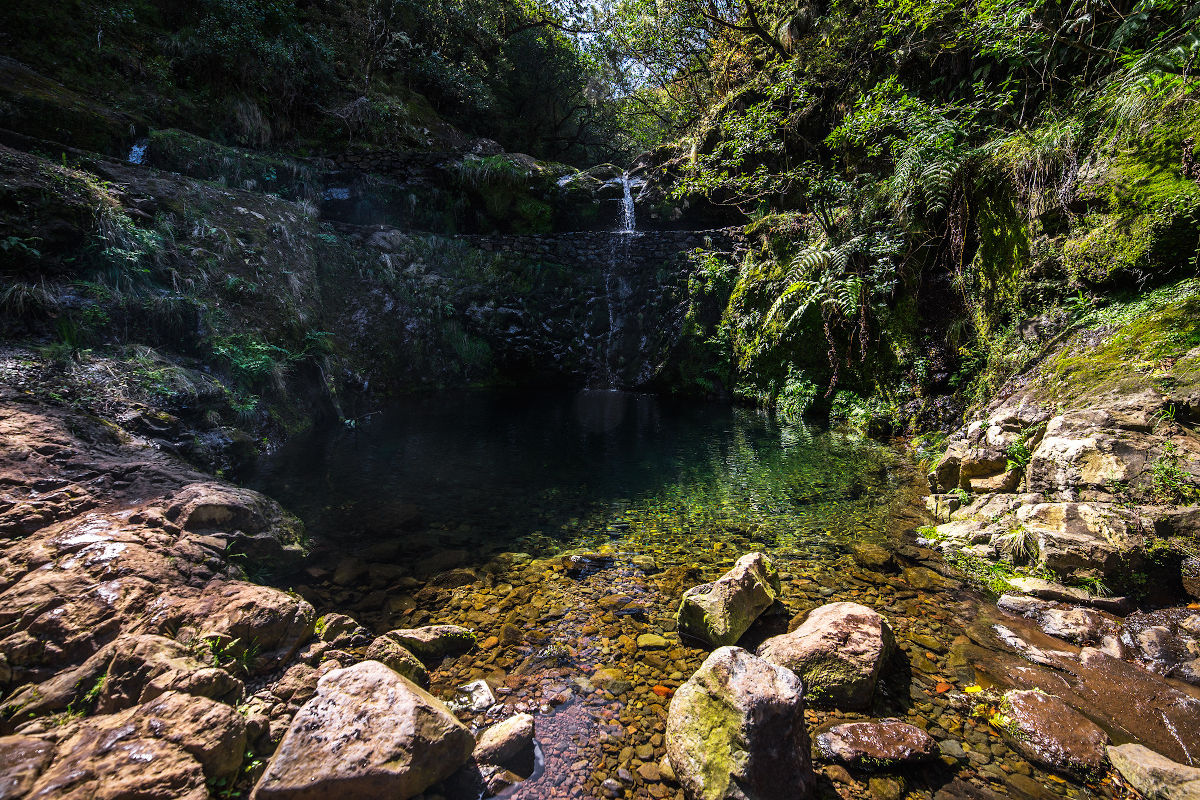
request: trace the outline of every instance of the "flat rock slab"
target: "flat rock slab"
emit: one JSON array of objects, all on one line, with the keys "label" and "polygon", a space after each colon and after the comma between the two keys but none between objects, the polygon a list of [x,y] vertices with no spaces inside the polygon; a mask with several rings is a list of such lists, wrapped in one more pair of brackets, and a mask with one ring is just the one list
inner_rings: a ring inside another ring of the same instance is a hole
[{"label": "flat rock slab", "polygon": [[1008,721],[1005,730],[1018,750],[1032,761],[1048,768],[1084,778],[1099,776],[1104,771],[1107,760],[1105,753],[1108,737],[1097,725],[1056,697],[1037,690],[1019,690],[1006,692],[1000,709]]},{"label": "flat rock slab", "polygon": [[[994,617],[985,612],[967,629],[971,642],[958,642],[953,649],[954,657],[974,666],[977,680],[986,681],[1002,690],[1036,688],[1057,697],[1103,727],[1117,740],[1140,742],[1174,760],[1187,764],[1200,757],[1200,750],[1192,743],[1200,741],[1200,688],[1156,675],[1095,649],[1066,646],[1064,652],[1045,650],[1046,664],[1030,663],[1027,653],[998,638]],[[1065,643],[1047,636],[1028,620],[1008,618],[1004,622],[1024,641],[1037,648],[1063,647]]]},{"label": "flat rock slab", "polygon": [[476,742],[466,727],[437,699],[381,663],[367,660],[351,667],[331,671],[319,681],[316,695],[298,712],[251,797],[276,800],[313,800],[335,797],[339,800],[369,800],[384,797],[406,800],[455,772],[470,756]]},{"label": "flat rock slab", "polygon": [[869,770],[891,768],[900,764],[924,761],[936,757],[939,753],[936,741],[920,728],[896,719],[885,719],[880,721],[847,723],[835,726],[816,736],[817,748],[824,758],[840,762],[854,768]]}]

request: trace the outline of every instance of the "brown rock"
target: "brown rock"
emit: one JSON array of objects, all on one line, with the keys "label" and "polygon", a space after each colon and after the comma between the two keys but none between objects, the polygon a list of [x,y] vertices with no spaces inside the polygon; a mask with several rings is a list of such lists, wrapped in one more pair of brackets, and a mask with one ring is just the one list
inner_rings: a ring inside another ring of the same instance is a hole
[{"label": "brown rock", "polygon": [[870,770],[891,768],[899,764],[929,760],[939,755],[936,741],[923,730],[897,719],[886,719],[875,722],[860,722],[837,725],[816,736],[816,745],[824,758],[838,761],[855,768]]},{"label": "brown rock", "polygon": [[1032,761],[1046,767],[1084,778],[1101,775],[1107,762],[1105,750],[1109,737],[1094,723],[1056,697],[1036,690],[1006,692],[1000,709],[1007,721],[1002,729],[1020,752]]},{"label": "brown rock", "polygon": [[870,704],[879,675],[894,649],[895,643],[891,628],[883,617],[868,607],[855,603],[841,602],[822,606],[812,611],[795,631],[768,639],[758,649],[759,656],[774,664],[793,670],[804,681],[806,697],[813,701],[844,709],[860,709]]},{"label": "brown rock", "polygon": [[410,798],[453,773],[468,760],[476,742],[469,732],[438,700],[378,661],[365,661],[346,669],[334,670],[321,679],[316,696],[298,712],[251,797],[305,800],[335,796],[341,800],[373,800],[380,797]]},{"label": "brown rock", "polygon": [[6,799],[23,797],[27,793],[54,756],[55,748],[53,743],[37,738],[25,736],[0,736],[0,798]]}]

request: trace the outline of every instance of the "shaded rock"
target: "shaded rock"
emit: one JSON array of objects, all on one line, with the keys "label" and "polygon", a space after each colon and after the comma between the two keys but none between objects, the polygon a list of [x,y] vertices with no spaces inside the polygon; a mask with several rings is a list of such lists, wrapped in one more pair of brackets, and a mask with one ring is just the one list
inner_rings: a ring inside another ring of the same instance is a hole
[{"label": "shaded rock", "polygon": [[896,719],[885,719],[875,722],[858,722],[838,725],[816,736],[816,745],[824,758],[838,761],[855,768],[864,769],[886,769],[899,764],[928,760],[937,756],[939,752],[937,742],[920,728]]},{"label": "shaded rock", "polygon": [[1145,665],[1150,671],[1200,686],[1200,611],[1186,608],[1169,608],[1146,612],[1136,612],[1126,617],[1120,636],[1122,642],[1133,656]]},{"label": "shaded rock", "polygon": [[379,661],[422,688],[427,690],[429,686],[429,677],[427,669],[418,658],[388,633],[376,638],[367,649],[365,653],[365,659]]},{"label": "shaded rock", "polygon": [[2,736],[0,740],[0,797],[5,799],[22,797],[30,790],[39,776],[52,760],[55,752],[55,747],[53,743],[37,738],[25,736]]},{"label": "shaded rock", "polygon": [[666,749],[673,771],[688,797],[697,800],[722,800],[729,798],[764,800],[791,800],[808,797],[814,782],[804,717],[803,687],[796,675],[736,647],[722,647],[711,653],[697,672],[678,689],[669,706],[666,728]]},{"label": "shaded rock", "polygon": [[562,567],[569,576],[576,579],[580,579],[615,566],[616,560],[614,556],[593,553],[575,554],[564,556],[561,560]]},{"label": "shaded rock", "polygon": [[870,570],[881,572],[890,572],[897,570],[897,564],[893,553],[889,550],[876,544],[864,542],[857,542],[851,546],[851,551],[855,560],[862,566]]},{"label": "shaded rock", "polygon": [[756,552],[741,556],[730,571],[714,582],[691,588],[684,593],[677,615],[680,632],[714,646],[732,645],[747,631],[758,616],[775,602],[779,595],[780,587],[777,569],[765,555]]},{"label": "shaded rock", "polygon": [[436,625],[413,629],[396,629],[384,635],[418,657],[425,665],[434,665],[446,656],[457,656],[467,652],[475,646],[477,637],[471,630],[456,625]]},{"label": "shaded rock", "polygon": [[862,709],[870,704],[881,670],[894,651],[895,643],[892,631],[886,620],[874,610],[856,603],[841,602],[822,606],[812,611],[795,631],[768,639],[758,649],[758,655],[772,663],[792,670],[803,679],[807,697],[813,701],[844,709]]},{"label": "shaded rock", "polygon": [[1002,729],[1020,752],[1032,761],[1048,768],[1084,778],[1101,775],[1106,764],[1105,749],[1109,737],[1094,723],[1056,697],[1037,690],[1006,691],[1000,708],[1007,721]]},{"label": "shaded rock", "polygon": [[370,638],[370,633],[352,618],[343,614],[332,613],[321,616],[314,625],[314,631],[320,640],[334,647],[342,649],[363,646]]},{"label": "shaded rock", "polygon": [[534,770],[534,719],[530,714],[522,713],[509,718],[485,730],[479,735],[474,752],[474,759],[480,763],[500,766],[520,776],[529,776]]},{"label": "shaded rock", "polygon": [[378,661],[365,661],[351,667],[332,671],[320,680],[316,695],[298,712],[252,795],[256,798],[323,798],[335,796],[342,800],[354,800],[383,797],[410,798],[453,773],[468,760],[475,743],[472,735],[441,702]]},{"label": "shaded rock", "polygon": [[1126,781],[1149,800],[1200,800],[1200,769],[1179,764],[1141,745],[1133,743],[1107,747],[1107,754],[1113,765]]}]

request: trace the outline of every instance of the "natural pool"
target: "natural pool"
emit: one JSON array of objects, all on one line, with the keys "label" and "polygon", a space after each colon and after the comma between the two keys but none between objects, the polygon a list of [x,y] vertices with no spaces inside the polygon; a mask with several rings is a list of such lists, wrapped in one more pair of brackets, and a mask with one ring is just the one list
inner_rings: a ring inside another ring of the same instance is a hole
[{"label": "natural pool", "polygon": [[[663,722],[671,694],[701,663],[707,651],[677,637],[673,614],[684,589],[716,578],[745,552],[764,550],[783,573],[783,603],[763,617],[743,640],[751,647],[765,636],[786,631],[791,618],[829,601],[852,600],[875,608],[889,619],[901,646],[868,715],[809,709],[810,731],[851,719],[899,716],[926,729],[942,743],[942,760],[915,770],[875,775],[828,768],[820,785],[829,797],[990,797],[1109,796],[1119,791],[1110,785],[1085,786],[1042,772],[1017,754],[977,713],[966,685],[1003,679],[984,663],[997,646],[987,621],[996,609],[964,586],[934,553],[914,546],[913,530],[925,521],[918,475],[895,450],[877,443],[798,425],[783,425],[757,411],[718,405],[672,405],[652,396],[616,392],[569,394],[459,393],[408,399],[351,427],[298,438],[263,463],[248,481],[300,515],[320,543],[309,568],[291,584],[322,611],[346,612],[374,632],[437,623],[461,624],[477,631],[480,647],[431,671],[434,693],[449,699],[468,681],[484,679],[496,690],[497,705],[463,714],[481,727],[518,711],[535,712],[545,768],[510,791],[514,797],[681,797],[678,787],[660,774]],[[888,563],[874,563],[861,552],[873,543],[893,553]],[[595,554],[584,570],[563,559],[567,553]]]}]

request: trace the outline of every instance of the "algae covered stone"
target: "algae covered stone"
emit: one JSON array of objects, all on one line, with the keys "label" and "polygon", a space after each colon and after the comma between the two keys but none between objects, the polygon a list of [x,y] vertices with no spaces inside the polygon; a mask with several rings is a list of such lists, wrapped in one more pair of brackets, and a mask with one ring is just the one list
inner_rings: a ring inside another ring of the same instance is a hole
[{"label": "algae covered stone", "polygon": [[793,672],[771,664],[741,648],[725,646],[713,651],[694,675],[675,693],[669,708],[666,727],[666,751],[672,770],[689,800],[800,800],[808,796],[815,780],[809,759],[809,741],[804,718],[803,686]]},{"label": "algae covered stone", "polygon": [[839,602],[825,605],[813,610],[795,631],[768,639],[758,649],[758,655],[771,663],[793,670],[804,682],[807,697],[812,701],[846,710],[866,708],[870,703],[879,677],[895,646],[894,636],[887,620],[870,608],[854,602]]},{"label": "algae covered stone", "polygon": [[714,582],[691,588],[684,593],[677,615],[679,632],[717,647],[735,644],[759,616],[776,601],[780,592],[778,572],[768,557],[758,551],[741,557],[730,571]]}]

